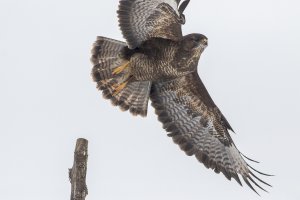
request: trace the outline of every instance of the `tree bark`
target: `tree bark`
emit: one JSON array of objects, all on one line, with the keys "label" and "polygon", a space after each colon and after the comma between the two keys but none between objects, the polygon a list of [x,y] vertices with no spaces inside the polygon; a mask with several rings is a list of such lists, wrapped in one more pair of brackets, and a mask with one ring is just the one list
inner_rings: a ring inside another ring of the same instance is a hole
[{"label": "tree bark", "polygon": [[88,142],[86,139],[80,138],[77,141],[74,154],[74,161],[73,166],[69,171],[69,177],[71,184],[71,200],[85,200],[86,197],[88,193],[88,191],[86,183],[87,161],[88,155]]}]

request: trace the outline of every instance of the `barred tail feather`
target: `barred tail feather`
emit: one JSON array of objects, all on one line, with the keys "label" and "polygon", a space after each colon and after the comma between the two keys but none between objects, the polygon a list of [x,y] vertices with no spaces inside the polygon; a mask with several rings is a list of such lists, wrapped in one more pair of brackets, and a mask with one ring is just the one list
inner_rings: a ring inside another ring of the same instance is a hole
[{"label": "barred tail feather", "polygon": [[118,73],[114,73],[114,70],[128,61],[122,54],[123,51],[126,46],[126,43],[108,38],[102,37],[98,37],[93,47],[91,61],[94,66],[92,70],[92,75],[93,79],[97,84],[97,88],[102,91],[104,98],[110,99],[113,105],[118,106],[124,111],[129,110],[132,114],[136,115],[147,116],[147,111],[149,98],[151,85],[151,82],[147,81],[140,81],[130,82],[121,90],[117,94],[115,91],[115,85],[124,82],[129,76],[129,69],[125,69]]}]

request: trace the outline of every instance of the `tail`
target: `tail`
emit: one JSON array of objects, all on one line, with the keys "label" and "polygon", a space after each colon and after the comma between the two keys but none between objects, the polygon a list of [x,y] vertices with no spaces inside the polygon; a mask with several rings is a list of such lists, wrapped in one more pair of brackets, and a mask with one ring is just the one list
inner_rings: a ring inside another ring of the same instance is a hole
[{"label": "tail", "polygon": [[126,43],[119,41],[103,37],[98,36],[96,41],[93,46],[92,53],[91,61],[94,66],[92,70],[92,75],[93,79],[97,84],[97,88],[102,91],[104,98],[110,99],[113,105],[118,106],[124,111],[129,110],[133,115],[137,115],[146,116],[147,112],[151,82],[149,81],[134,81],[132,82],[128,81],[130,74],[129,70],[127,66],[129,62],[130,58],[128,55],[125,55],[124,50],[127,46]]}]

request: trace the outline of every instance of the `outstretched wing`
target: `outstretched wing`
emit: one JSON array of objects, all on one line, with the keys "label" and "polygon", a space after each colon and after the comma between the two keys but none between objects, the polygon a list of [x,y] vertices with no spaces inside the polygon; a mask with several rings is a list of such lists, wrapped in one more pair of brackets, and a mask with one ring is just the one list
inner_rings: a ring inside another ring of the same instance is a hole
[{"label": "outstretched wing", "polygon": [[183,76],[173,80],[164,82],[154,83],[152,87],[151,96],[152,104],[155,109],[159,119],[163,124],[164,129],[168,131],[174,142],[178,144],[183,151],[189,156],[193,155],[208,168],[212,168],[217,173],[222,172],[230,181],[232,177],[241,185],[242,185],[238,175],[240,175],[249,187],[256,192],[250,182],[254,183],[258,187],[265,191],[256,181],[257,180],[269,186],[271,186],[257,177],[250,169],[252,169],[261,174],[266,175],[254,169],[246,163],[242,155],[236,147],[227,130],[232,130],[228,122],[214,103],[211,98],[201,80],[196,72]]},{"label": "outstretched wing", "polygon": [[127,41],[129,48],[135,48],[142,44],[145,41],[152,37],[158,37],[166,39],[170,39],[176,41],[181,39],[182,35],[181,25],[184,23],[184,15],[182,14],[187,5],[189,0],[184,1],[178,9],[179,0],[120,0],[119,8],[118,11],[119,25],[124,36]]}]

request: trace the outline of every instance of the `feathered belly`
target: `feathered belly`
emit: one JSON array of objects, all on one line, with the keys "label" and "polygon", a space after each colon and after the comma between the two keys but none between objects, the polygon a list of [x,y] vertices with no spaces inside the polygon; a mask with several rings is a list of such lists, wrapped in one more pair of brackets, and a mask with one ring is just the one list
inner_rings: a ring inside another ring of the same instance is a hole
[{"label": "feathered belly", "polygon": [[175,78],[181,75],[175,67],[169,62],[163,62],[159,60],[155,60],[139,59],[136,58],[131,60],[131,73],[135,78],[136,80],[143,81],[156,81]]}]

